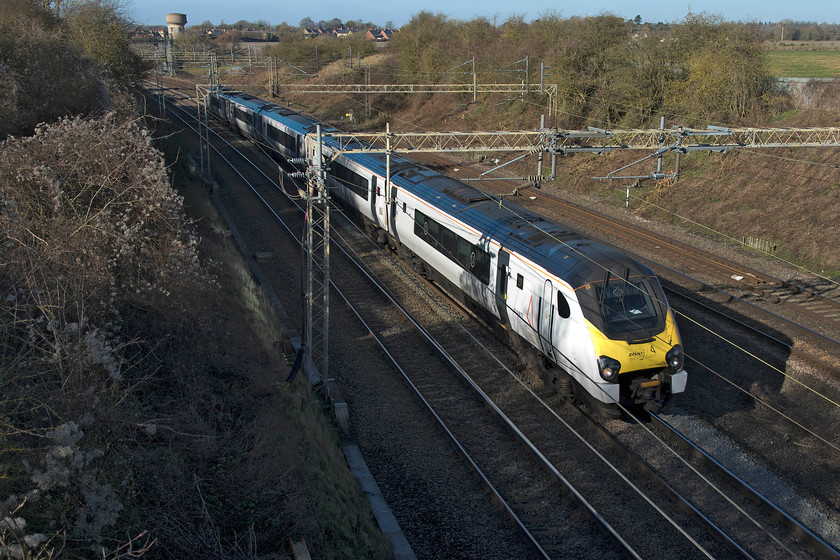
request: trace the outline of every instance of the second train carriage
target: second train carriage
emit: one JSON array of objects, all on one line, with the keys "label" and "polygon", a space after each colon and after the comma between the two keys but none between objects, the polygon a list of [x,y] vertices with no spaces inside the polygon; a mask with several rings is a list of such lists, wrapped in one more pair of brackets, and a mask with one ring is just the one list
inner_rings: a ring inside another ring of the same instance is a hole
[{"label": "second train carriage", "polygon": [[[534,361],[547,383],[557,383],[563,392],[573,392],[609,417],[620,414],[614,403],[660,408],[673,394],[685,391],[687,377],[679,332],[658,280],[650,269],[626,255],[517,206],[489,196],[472,187],[399,156],[391,156],[390,192],[386,192],[386,159],[382,153],[335,154],[336,145],[327,135],[336,129],[323,127],[322,153],[329,159],[328,184],[331,193],[363,216],[382,241],[398,249],[402,257],[436,281],[457,292],[468,305],[507,331],[520,351],[538,358]],[[210,108],[243,134],[270,145],[286,158],[310,157],[317,146],[307,144],[307,134],[315,132],[317,121],[288,109],[247,95],[218,91],[210,94]]]}]

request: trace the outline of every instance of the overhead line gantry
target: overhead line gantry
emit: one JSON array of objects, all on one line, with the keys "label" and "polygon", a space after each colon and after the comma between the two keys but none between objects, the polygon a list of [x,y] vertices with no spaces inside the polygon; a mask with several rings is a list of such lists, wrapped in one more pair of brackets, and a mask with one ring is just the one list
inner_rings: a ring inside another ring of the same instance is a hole
[{"label": "overhead line gantry", "polygon": [[[605,153],[617,150],[646,150],[650,154],[599,179],[637,179],[670,177],[678,180],[679,155],[698,151],[725,152],[735,149],[762,148],[840,147],[840,127],[806,128],[732,128],[712,126],[700,130],[682,127],[651,129],[618,129],[610,130],[591,127],[585,130],[566,130],[541,126],[539,130],[500,132],[392,132],[388,130],[377,133],[333,133],[329,135],[337,144],[337,153],[432,153],[479,153],[498,152],[542,154],[547,153],[552,156],[552,172],[548,179],[555,177],[556,156],[577,153]],[[677,165],[674,174],[666,175],[661,173],[661,162],[655,174],[629,177],[616,177],[617,172],[653,157],[661,158],[668,151],[677,154]],[[541,158],[537,176],[525,178],[537,183],[543,179]]]},{"label": "overhead line gantry", "polygon": [[705,129],[693,129],[682,127],[667,129],[620,129],[610,130],[591,128],[584,130],[567,130],[552,128],[528,131],[478,132],[394,132],[334,133],[329,135],[339,143],[339,150],[344,153],[380,151],[376,146],[383,146],[389,138],[392,151],[405,153],[420,152],[515,152],[539,150],[559,155],[580,152],[604,153],[615,150],[654,150],[664,147],[685,153],[693,151],[726,151],[737,148],[832,147],[840,147],[840,128],[728,128],[711,126]]}]

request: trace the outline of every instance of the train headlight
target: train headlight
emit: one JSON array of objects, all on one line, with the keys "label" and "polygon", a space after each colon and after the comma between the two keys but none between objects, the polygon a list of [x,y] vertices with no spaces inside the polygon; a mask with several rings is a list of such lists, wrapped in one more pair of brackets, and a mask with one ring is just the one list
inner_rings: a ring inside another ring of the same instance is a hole
[{"label": "train headlight", "polygon": [[672,347],[666,354],[666,362],[669,368],[674,372],[676,372],[682,369],[684,361],[684,354],[681,345],[677,344]]},{"label": "train headlight", "polygon": [[617,382],[619,373],[621,366],[620,362],[607,356],[600,356],[598,359],[598,364],[601,377],[606,381],[611,382]]}]

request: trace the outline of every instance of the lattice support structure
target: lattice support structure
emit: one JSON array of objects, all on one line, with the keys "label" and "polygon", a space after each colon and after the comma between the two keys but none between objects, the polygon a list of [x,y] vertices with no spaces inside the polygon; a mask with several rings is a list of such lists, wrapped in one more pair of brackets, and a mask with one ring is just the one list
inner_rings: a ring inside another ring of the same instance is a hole
[{"label": "lattice support structure", "polygon": [[616,150],[652,150],[665,149],[675,151],[724,151],[737,148],[826,147],[840,147],[840,128],[791,128],[769,129],[747,128],[672,129],[584,130],[562,130],[554,128],[542,128],[541,130],[492,132],[408,132],[336,133],[330,136],[339,143],[339,151],[346,153],[383,151],[388,136],[392,151],[401,153],[424,152],[501,152],[544,151],[557,154],[580,152],[606,152]]},{"label": "lattice support structure", "polygon": [[329,207],[322,153],[321,130],[318,124],[317,131],[317,148],[311,156],[310,165],[310,179],[307,185],[305,232],[306,272],[305,355],[305,365],[308,377],[308,387],[310,394],[317,394],[325,400],[329,397],[327,383],[329,368],[328,352],[329,348],[329,244],[330,229]]},{"label": "lattice support structure", "polygon": [[[535,177],[524,178],[537,185],[543,178],[542,153],[552,154],[550,179],[556,176],[556,155],[578,152],[605,152],[622,149],[649,150],[650,154],[599,179],[628,179],[615,176],[618,171],[670,151],[678,155],[695,151],[726,151],[738,148],[823,147],[840,147],[840,128],[782,128],[774,129],[709,127],[705,129],[671,128],[650,129],[626,130],[563,130],[545,127],[544,117],[538,130],[505,132],[467,132],[393,133],[388,125],[384,133],[334,133],[329,136],[334,143],[333,158],[342,153],[385,153],[387,162],[386,190],[390,198],[391,155],[395,153],[430,152],[525,152],[513,160],[498,166],[493,171],[530,154],[539,154],[538,173]],[[321,126],[317,125],[315,137],[309,133],[307,145],[316,147],[309,152],[309,180],[307,184],[305,238],[306,263],[305,364],[310,394],[318,393],[324,399],[328,399],[329,347],[329,247],[330,225],[325,163],[322,150],[323,138]],[[201,123],[200,130],[202,161],[202,175],[210,176],[207,96],[212,89],[219,87],[218,70],[212,71],[215,64],[211,64],[211,86],[197,86],[197,101]],[[640,179],[663,176],[659,161],[656,174],[629,178]],[[676,181],[679,176],[679,159],[676,172],[670,177]]]},{"label": "lattice support structure", "polygon": [[202,183],[212,185],[212,181],[210,169],[210,149],[209,134],[210,130],[208,120],[208,90],[197,85],[196,92],[197,113],[199,122],[199,127],[198,132],[200,144],[200,160]]}]

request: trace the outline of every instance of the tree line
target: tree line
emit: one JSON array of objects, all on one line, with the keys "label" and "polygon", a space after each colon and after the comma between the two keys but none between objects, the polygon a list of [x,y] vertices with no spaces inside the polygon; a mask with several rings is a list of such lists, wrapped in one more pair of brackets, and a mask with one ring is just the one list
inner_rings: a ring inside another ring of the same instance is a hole
[{"label": "tree line", "polygon": [[[560,126],[569,128],[658,126],[661,115],[695,126],[760,122],[783,101],[772,93],[770,80],[763,66],[764,39],[758,25],[728,22],[707,14],[688,14],[680,24],[648,24],[611,15],[563,18],[551,12],[529,23],[520,16],[511,16],[501,24],[482,17],[465,21],[426,11],[417,14],[395,34],[384,52],[391,56],[371,68],[371,83],[431,83],[458,82],[471,83],[473,58],[478,83],[557,83]],[[314,75],[330,56],[346,56],[348,47],[364,56],[375,51],[372,41],[327,38],[307,39],[300,32],[281,35],[277,46],[265,52]],[[360,75],[349,75],[348,80],[360,80]]]},{"label": "tree line", "polygon": [[72,1],[48,2],[37,0],[3,0],[0,4],[0,110],[0,139],[10,134],[30,134],[37,123],[53,121],[64,115],[96,115],[109,110],[128,90],[139,82],[145,70],[142,60],[131,51],[128,35],[129,22],[117,3]]},{"label": "tree line", "polygon": [[840,40],[840,24],[834,23],[828,23],[806,22],[787,20],[773,23],[769,22],[758,23],[757,25],[760,32],[765,39],[769,41],[835,41]]},{"label": "tree line", "polygon": [[[307,39],[301,29],[317,24],[309,17],[300,21],[301,27],[277,26],[273,33],[277,44],[262,52],[286,63],[287,79],[311,79],[331,60],[364,57],[377,51],[391,54],[389,61],[371,68],[372,83],[431,83],[472,80],[463,63],[475,59],[476,78],[480,83],[543,82],[558,85],[558,106],[561,117],[560,125],[571,129],[583,126],[614,127],[658,126],[661,115],[698,128],[711,124],[756,124],[764,121],[771,112],[785,107],[785,99],[773,93],[771,80],[765,70],[763,54],[775,24],[730,22],[706,13],[689,13],[680,23],[646,23],[639,15],[630,20],[607,14],[590,17],[564,17],[550,12],[529,23],[516,14],[501,22],[482,17],[466,20],[453,19],[442,14],[423,11],[417,14],[395,34],[386,51],[381,51],[360,32],[343,39],[328,36]],[[316,23],[327,28],[351,25],[336,18]],[[804,30],[811,24],[786,24],[786,34]],[[179,40],[212,43],[208,38],[193,34]],[[361,80],[360,74],[347,78]],[[816,26],[828,30],[829,25]]]}]

